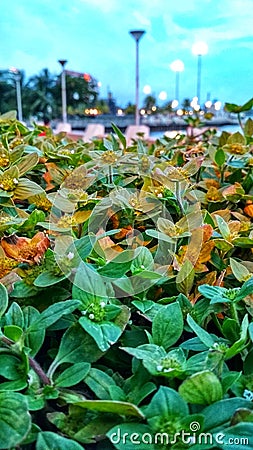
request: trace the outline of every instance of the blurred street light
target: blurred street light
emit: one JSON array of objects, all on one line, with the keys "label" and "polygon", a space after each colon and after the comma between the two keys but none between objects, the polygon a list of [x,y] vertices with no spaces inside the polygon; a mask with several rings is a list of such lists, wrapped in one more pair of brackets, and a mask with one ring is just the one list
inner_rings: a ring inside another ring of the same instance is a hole
[{"label": "blurred street light", "polygon": [[21,73],[17,68],[13,67],[12,67],[8,70],[14,75],[14,79],[16,84],[16,92],[17,106],[17,110],[18,120],[21,121],[23,120],[22,109],[22,105],[21,86]]},{"label": "blurred street light", "polygon": [[184,71],[184,63],[180,59],[176,59],[178,60],[173,61],[170,65],[171,70],[175,72],[176,76],[175,85],[175,100],[178,100],[178,102],[180,101],[179,94],[179,74]]},{"label": "blurred street light", "polygon": [[139,125],[140,121],[139,108],[139,42],[141,38],[145,33],[145,31],[143,30],[133,30],[129,32],[134,39],[136,43],[136,65],[135,86],[135,125]]},{"label": "blurred street light", "polygon": [[161,91],[158,96],[159,99],[163,101],[167,99],[167,95],[166,91]]},{"label": "blurred street light", "polygon": [[62,67],[61,80],[61,84],[62,102],[62,119],[63,123],[67,123],[67,108],[66,89],[66,79],[65,66],[67,62],[67,60],[58,60],[58,61]]},{"label": "blurred street light", "polygon": [[152,90],[151,91],[151,86],[149,85],[145,85],[143,88],[143,93],[147,95],[151,94]]},{"label": "blurred street light", "polygon": [[200,105],[201,85],[201,80],[202,60],[202,56],[207,54],[208,52],[208,47],[206,43],[202,41],[201,41],[194,43],[192,47],[192,53],[198,57],[197,70],[197,90],[196,95],[198,98],[198,102]]}]

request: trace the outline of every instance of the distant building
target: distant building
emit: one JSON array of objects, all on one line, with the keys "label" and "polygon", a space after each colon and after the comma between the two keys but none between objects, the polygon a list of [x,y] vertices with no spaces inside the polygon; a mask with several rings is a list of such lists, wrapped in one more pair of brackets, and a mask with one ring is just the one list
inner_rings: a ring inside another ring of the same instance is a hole
[{"label": "distant building", "polygon": [[109,113],[115,115],[117,111],[116,103],[112,96],[112,92],[108,91],[108,97],[107,102],[109,110]]}]

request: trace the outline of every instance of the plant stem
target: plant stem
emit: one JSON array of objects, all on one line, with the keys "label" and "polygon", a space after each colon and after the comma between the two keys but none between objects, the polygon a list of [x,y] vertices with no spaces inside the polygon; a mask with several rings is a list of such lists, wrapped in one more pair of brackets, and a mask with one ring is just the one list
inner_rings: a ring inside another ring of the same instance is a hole
[{"label": "plant stem", "polygon": [[231,302],[230,305],[230,310],[231,316],[240,326],[240,324],[237,311],[236,304],[233,302]]},{"label": "plant stem", "polygon": [[[50,385],[51,383],[50,379],[48,378],[46,374],[41,367],[32,357],[28,357],[29,364],[30,366],[40,378],[43,384]],[[11,347],[15,342],[4,336],[1,336],[1,338],[2,342],[6,344],[7,346]]]},{"label": "plant stem", "polygon": [[41,367],[33,358],[29,357],[29,362],[30,366],[36,373],[40,378],[43,384],[48,385],[52,384],[51,383],[50,380],[45,373]]},{"label": "plant stem", "polygon": [[241,118],[241,117],[239,112],[238,115],[237,114],[239,124],[244,134],[244,130]]},{"label": "plant stem", "polygon": [[176,180],[175,183],[175,192],[176,196],[182,216],[186,213],[184,213],[184,209],[183,207],[181,195],[180,188],[180,181]]},{"label": "plant stem", "polygon": [[214,323],[219,331],[223,334],[221,325],[215,313],[211,313],[211,317],[212,317]]}]

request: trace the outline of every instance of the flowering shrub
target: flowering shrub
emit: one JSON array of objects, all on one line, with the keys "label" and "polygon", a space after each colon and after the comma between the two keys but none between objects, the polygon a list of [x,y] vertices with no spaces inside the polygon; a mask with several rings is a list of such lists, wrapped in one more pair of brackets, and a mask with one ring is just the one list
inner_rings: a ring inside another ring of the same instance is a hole
[{"label": "flowering shrub", "polygon": [[112,449],[157,448],[228,449],[244,441],[253,447],[253,275],[253,187],[253,121],[249,118],[238,133],[223,132],[220,136],[209,130],[201,134],[201,138],[179,133],[174,139],[166,137],[147,142],[140,137],[127,148],[125,137],[114,124],[112,134],[89,143],[71,140],[65,133],[41,135],[41,127],[27,128],[10,115],[0,117],[0,315],[1,319],[0,354],[0,448],[45,449]]}]

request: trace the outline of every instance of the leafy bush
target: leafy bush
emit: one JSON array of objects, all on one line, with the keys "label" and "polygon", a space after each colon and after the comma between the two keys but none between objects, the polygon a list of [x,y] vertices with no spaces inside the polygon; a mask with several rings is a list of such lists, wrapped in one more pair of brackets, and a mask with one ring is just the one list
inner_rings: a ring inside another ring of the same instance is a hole
[{"label": "leafy bush", "polygon": [[72,140],[63,133],[55,136],[51,129],[35,126],[31,131],[9,114],[0,117],[0,231],[1,235],[0,284],[0,449],[105,449],[165,448],[220,449],[253,447],[253,332],[252,219],[253,215],[252,166],[253,121],[249,118],[240,132],[217,134],[209,129],[198,136],[179,134],[174,138],[163,137],[154,141],[144,141],[141,136],[127,148],[124,135],[113,125],[114,132],[105,138],[86,143]]}]

